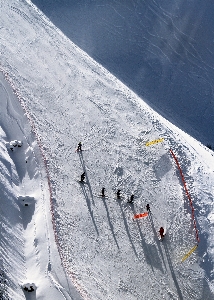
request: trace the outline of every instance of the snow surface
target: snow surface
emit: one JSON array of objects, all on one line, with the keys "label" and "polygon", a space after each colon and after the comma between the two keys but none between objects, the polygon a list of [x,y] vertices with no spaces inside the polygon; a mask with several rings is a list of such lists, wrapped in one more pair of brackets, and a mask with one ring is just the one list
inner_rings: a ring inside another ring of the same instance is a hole
[{"label": "snow surface", "polygon": [[[0,117],[1,137],[0,141],[1,185],[2,194],[0,203],[1,221],[1,267],[7,279],[7,289],[10,299],[203,299],[213,299],[214,285],[213,261],[214,257],[213,218],[214,153],[155,112],[141,99],[116,78],[63,35],[30,1],[19,1],[11,0],[10,3],[1,2],[0,36],[1,40],[1,61],[0,90],[1,108]],[[180,164],[193,202],[200,241],[197,250],[181,264],[182,257],[197,243],[189,203],[183,188],[180,174],[169,150],[173,150]],[[148,202],[153,214],[147,218],[133,221],[133,214],[144,212]],[[12,152],[6,148],[6,143],[15,139],[23,141],[23,146]],[[18,196],[32,196],[34,200],[30,206],[24,206],[18,202]],[[24,292],[20,286],[25,283],[34,283],[37,291],[30,293]],[[160,226],[164,226],[167,234],[161,243],[157,237]],[[160,138],[165,141],[146,147],[146,143]],[[80,140],[83,144],[83,153],[74,152]],[[86,184],[79,184],[80,175],[86,171]],[[119,187],[124,197],[117,201],[115,193]],[[102,199],[99,195],[104,185],[108,198]],[[135,196],[134,204],[128,204],[127,200],[133,192]]]},{"label": "snow surface", "polygon": [[[69,299],[68,294],[68,290],[72,291],[72,286],[66,282],[67,276],[61,265],[60,259],[57,250],[53,233],[50,211],[50,195],[44,165],[38,145],[33,134],[28,120],[17,98],[13,93],[11,87],[5,80],[1,73],[0,77],[1,117],[1,149],[0,153],[1,157],[0,161],[1,165],[1,200],[0,204],[1,218],[1,271],[3,268],[8,283],[10,299],[24,299],[21,285],[29,282],[36,284],[36,291],[31,297],[25,292],[26,299],[42,299],[47,293],[48,287],[48,295],[45,299]],[[5,143],[16,138],[23,141],[23,146],[20,148],[14,148],[13,152],[7,148]],[[23,205],[23,201],[19,200],[19,196],[32,198],[26,202],[28,206]],[[66,289],[60,285],[58,278],[59,276]]]},{"label": "snow surface", "polygon": [[105,67],[113,74],[120,79],[159,112],[174,124],[205,144],[214,144],[214,77],[213,48],[214,44],[213,17],[214,4],[213,0],[202,1],[198,0],[145,0],[141,1],[133,0],[95,0],[91,1],[85,0],[32,0],[65,35],[77,45]]}]

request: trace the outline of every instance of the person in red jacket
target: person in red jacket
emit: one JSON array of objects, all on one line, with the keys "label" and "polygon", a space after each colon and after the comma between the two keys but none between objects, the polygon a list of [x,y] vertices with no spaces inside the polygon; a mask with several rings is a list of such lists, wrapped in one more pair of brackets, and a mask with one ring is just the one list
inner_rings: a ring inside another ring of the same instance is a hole
[{"label": "person in red jacket", "polygon": [[162,227],[161,226],[159,231],[161,238],[165,237],[164,236],[164,228]]}]

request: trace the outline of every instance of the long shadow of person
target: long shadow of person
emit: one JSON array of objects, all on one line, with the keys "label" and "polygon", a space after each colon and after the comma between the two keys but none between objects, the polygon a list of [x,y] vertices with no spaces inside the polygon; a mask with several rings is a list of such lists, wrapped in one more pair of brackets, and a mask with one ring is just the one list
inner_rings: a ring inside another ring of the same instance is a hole
[{"label": "long shadow of person", "polygon": [[175,275],[171,260],[170,255],[167,244],[166,242],[163,242],[163,247],[164,245],[165,252],[167,259],[168,263],[171,273],[175,286],[177,290],[178,295],[180,300],[184,299],[183,298],[178,282],[176,278],[176,275]]},{"label": "long shadow of person", "polygon": [[[161,261],[158,254],[157,249],[155,245],[149,244],[147,243],[144,237],[141,229],[139,220],[135,220],[136,224],[137,225],[141,240],[142,247],[144,251],[144,255],[147,262],[151,267],[153,272],[154,272],[154,267],[161,270],[163,272]],[[131,205],[131,208],[134,216],[135,212],[136,213],[133,205]]]},{"label": "long shadow of person", "polygon": [[92,209],[91,208],[91,203],[89,197],[88,197],[86,188],[84,184],[82,182],[81,186],[83,194],[86,200],[87,205],[92,221],[94,226],[97,233],[98,236],[99,234],[98,229],[96,225]]},{"label": "long shadow of person", "polygon": [[136,256],[137,258],[138,256],[138,255],[135,248],[134,244],[131,237],[128,225],[125,214],[124,213],[121,203],[121,200],[118,201],[120,207],[124,223],[125,228],[130,242],[132,246],[134,252]]},{"label": "long shadow of person", "polygon": [[154,224],[152,217],[152,215],[150,212],[149,217],[151,225],[154,235],[154,239],[157,245],[159,253],[160,253],[165,269],[166,270],[167,270],[166,265],[164,258],[164,256],[161,248],[159,239],[158,239],[156,230]]},{"label": "long shadow of person", "polygon": [[110,216],[106,202],[106,201],[105,197],[102,197],[103,201],[107,214],[107,216],[110,228],[112,232],[112,234],[118,249],[119,249],[119,246],[117,241],[116,238],[114,231],[113,225],[111,221]]},{"label": "long shadow of person", "polygon": [[79,156],[80,160],[80,162],[85,173],[87,184],[89,191],[91,200],[93,204],[94,206],[95,204],[92,191],[89,179],[87,175],[86,168],[85,169],[85,164],[83,156],[83,151],[78,151]]}]

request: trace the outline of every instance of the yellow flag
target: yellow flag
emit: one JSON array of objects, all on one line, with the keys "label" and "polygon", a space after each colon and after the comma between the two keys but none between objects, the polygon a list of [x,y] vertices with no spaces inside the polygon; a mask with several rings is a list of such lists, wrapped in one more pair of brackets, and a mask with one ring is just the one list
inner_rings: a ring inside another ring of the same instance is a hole
[{"label": "yellow flag", "polygon": [[196,249],[198,246],[197,244],[196,246],[195,246],[182,258],[181,262],[185,261]]},{"label": "yellow flag", "polygon": [[149,146],[160,142],[164,141],[164,138],[159,138],[161,139],[157,139],[146,143],[146,146]]}]

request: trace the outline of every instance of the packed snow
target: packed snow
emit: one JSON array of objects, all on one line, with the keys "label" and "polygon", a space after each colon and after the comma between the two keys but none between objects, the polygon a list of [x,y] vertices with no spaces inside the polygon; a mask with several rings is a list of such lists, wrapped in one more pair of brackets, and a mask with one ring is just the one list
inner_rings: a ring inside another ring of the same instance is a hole
[{"label": "packed snow", "polygon": [[[42,12],[29,1],[11,0],[9,4],[1,1],[1,60],[0,91],[1,102],[0,125],[1,200],[0,204],[1,236],[1,281],[2,299],[164,299],[213,299],[214,287],[213,261],[214,257],[213,218],[214,152],[158,114],[133,92],[71,41],[44,16]],[[179,170],[170,150],[176,155],[189,193],[193,202],[195,225],[192,216],[192,211]],[[148,202],[151,209],[150,215],[134,221],[133,215],[146,212]],[[163,225],[166,235],[161,242],[158,231]],[[198,244],[194,252],[182,262],[182,258]],[[86,175],[85,183],[78,182],[83,171]],[[76,151],[78,142],[82,142],[82,151]],[[121,199],[116,198],[117,189],[121,190]],[[99,196],[104,186],[106,197]],[[133,193],[134,203],[127,203]],[[199,241],[195,236],[198,229]]]}]

